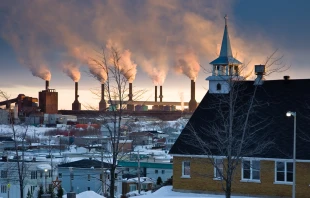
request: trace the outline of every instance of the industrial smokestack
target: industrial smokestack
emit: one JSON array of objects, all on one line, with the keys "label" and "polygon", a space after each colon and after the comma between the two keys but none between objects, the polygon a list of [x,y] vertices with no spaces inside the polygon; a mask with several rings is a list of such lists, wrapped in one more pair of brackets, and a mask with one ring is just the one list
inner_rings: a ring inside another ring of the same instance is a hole
[{"label": "industrial smokestack", "polygon": [[101,84],[101,100],[105,101],[104,100],[104,88],[105,88],[104,84]]},{"label": "industrial smokestack", "polygon": [[106,111],[106,101],[104,99],[104,91],[105,87],[104,84],[101,84],[101,101],[99,103],[99,111]]},{"label": "industrial smokestack", "polygon": [[78,101],[78,82],[75,82],[75,101]]},{"label": "industrial smokestack", "polygon": [[129,83],[129,91],[128,98],[129,96],[129,101],[132,101],[133,94],[132,93],[132,83]]},{"label": "industrial smokestack", "polygon": [[49,88],[49,81],[46,80],[45,82],[46,86],[46,90],[50,89]]},{"label": "industrial smokestack", "polygon": [[155,102],[157,102],[157,86],[155,86]]},{"label": "industrial smokestack", "polygon": [[160,102],[162,102],[163,95],[162,92],[162,86],[160,86],[160,92],[159,99],[160,97]]},{"label": "industrial smokestack", "polygon": [[191,112],[195,111],[196,107],[197,107],[197,103],[195,99],[195,81],[193,80],[191,80],[191,98],[189,102],[189,111]]},{"label": "industrial smokestack", "polygon": [[191,80],[191,100],[195,100],[195,81],[193,80]]},{"label": "industrial smokestack", "polygon": [[132,102],[129,101],[133,101],[132,87],[132,83],[129,83],[129,90],[128,99],[127,110],[130,111],[134,111],[134,105],[130,103]]},{"label": "industrial smokestack", "polygon": [[72,104],[72,110],[78,111],[81,110],[81,105],[78,100],[79,95],[78,94],[78,82],[75,82],[75,100]]}]

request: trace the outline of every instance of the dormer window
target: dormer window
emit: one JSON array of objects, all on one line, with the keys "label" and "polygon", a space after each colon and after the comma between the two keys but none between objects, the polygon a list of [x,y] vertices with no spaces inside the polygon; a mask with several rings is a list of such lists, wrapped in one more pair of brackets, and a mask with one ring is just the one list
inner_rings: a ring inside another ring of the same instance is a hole
[{"label": "dormer window", "polygon": [[219,82],[217,85],[217,90],[220,91],[221,89],[221,84]]}]

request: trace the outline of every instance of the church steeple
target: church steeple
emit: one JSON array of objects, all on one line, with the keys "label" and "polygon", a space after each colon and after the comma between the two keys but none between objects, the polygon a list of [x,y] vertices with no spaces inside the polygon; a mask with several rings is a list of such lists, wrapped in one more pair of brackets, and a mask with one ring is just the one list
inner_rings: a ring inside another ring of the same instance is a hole
[{"label": "church steeple", "polygon": [[212,65],[212,76],[207,77],[206,81],[207,80],[209,80],[209,93],[220,94],[228,93],[230,89],[228,83],[227,83],[229,79],[239,80],[243,79],[240,75],[239,67],[242,63],[233,57],[229,35],[228,28],[227,19],[228,19],[227,15],[224,17],[225,21],[225,26],[220,53],[218,58],[209,63]]},{"label": "church steeple", "polygon": [[228,30],[227,20],[228,18],[226,14],[224,18],[225,20],[225,26],[224,31],[221,48],[219,57],[211,62],[210,63],[210,64],[215,65],[232,65],[230,64],[238,65],[242,64],[241,62],[234,58],[232,53],[230,41]]},{"label": "church steeple", "polygon": [[220,57],[232,57],[232,52],[230,42],[229,34],[228,33],[227,20],[228,18],[226,14],[224,18],[225,20],[225,26],[222,42],[220,54]]}]

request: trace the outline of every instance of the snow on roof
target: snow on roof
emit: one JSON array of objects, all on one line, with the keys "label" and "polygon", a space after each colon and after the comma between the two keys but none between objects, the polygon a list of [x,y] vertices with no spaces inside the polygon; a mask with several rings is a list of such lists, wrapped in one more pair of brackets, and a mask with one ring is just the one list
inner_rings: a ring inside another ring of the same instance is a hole
[{"label": "snow on roof", "polygon": [[51,166],[48,164],[39,164],[38,166],[37,164],[37,169],[45,171],[43,170],[51,170]]},{"label": "snow on roof", "polygon": [[[154,183],[154,182],[151,178],[145,177],[140,177],[140,182],[143,183]],[[139,181],[137,177],[136,178],[124,179],[123,178],[123,182],[129,182],[127,183],[132,182],[138,182]]]}]

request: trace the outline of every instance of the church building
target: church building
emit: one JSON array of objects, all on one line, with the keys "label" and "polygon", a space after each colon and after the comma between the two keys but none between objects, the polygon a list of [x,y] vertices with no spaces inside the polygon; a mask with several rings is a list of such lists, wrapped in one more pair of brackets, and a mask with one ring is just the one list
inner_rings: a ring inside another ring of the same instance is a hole
[{"label": "church building", "polygon": [[255,65],[256,80],[247,80],[242,73],[242,64],[233,54],[228,30],[227,17],[225,17],[225,28],[219,57],[210,62],[213,74],[205,79],[209,81],[209,89],[169,152],[173,157],[173,191],[190,192],[229,193],[237,195],[283,197],[291,197],[294,190],[297,197],[309,197],[310,181],[310,109],[310,79],[292,79],[288,76],[278,80],[265,80],[266,69],[264,65]]}]

